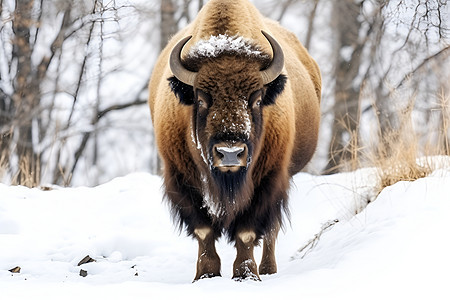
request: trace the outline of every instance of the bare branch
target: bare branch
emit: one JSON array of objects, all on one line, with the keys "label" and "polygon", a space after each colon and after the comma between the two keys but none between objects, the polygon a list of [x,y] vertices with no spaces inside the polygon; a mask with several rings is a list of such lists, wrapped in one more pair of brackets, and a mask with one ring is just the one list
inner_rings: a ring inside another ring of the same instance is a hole
[{"label": "bare branch", "polygon": [[280,23],[285,14],[287,10],[292,4],[296,2],[296,0],[285,0],[281,5],[281,11],[277,19]]},{"label": "bare branch", "polygon": [[123,104],[119,104],[110,106],[109,107],[98,112],[98,116],[97,114],[98,119],[100,119],[110,112],[125,109],[133,106],[144,105],[142,104],[147,104],[147,100],[136,100],[133,102]]},{"label": "bare branch", "polygon": [[313,7],[310,14],[308,18],[308,29],[304,45],[306,49],[308,49],[309,51],[312,35],[314,31],[314,22],[316,15],[318,5],[320,0],[314,0]]},{"label": "bare branch", "polygon": [[298,250],[297,251],[295,255],[291,257],[291,260],[298,259],[298,258],[303,259],[318,243],[321,237],[325,232],[329,230],[335,225],[339,222],[339,219],[336,219],[328,221],[326,223],[322,224],[322,226],[319,232],[302,247]]},{"label": "bare branch", "polygon": [[442,56],[444,56],[448,55],[447,52],[450,48],[450,46],[447,46],[434,54],[426,58],[417,66],[411,71],[402,78],[398,84],[397,83],[396,89],[400,88],[404,83],[404,82],[410,78],[418,71],[422,68],[429,62]]},{"label": "bare branch", "polygon": [[63,19],[57,35],[51,45],[50,49],[51,53],[50,57],[43,57],[37,68],[38,73],[37,77],[41,80],[43,79],[47,71],[49,66],[53,59],[57,51],[61,51],[65,37],[65,33],[67,29],[70,25],[70,16],[72,9],[71,5],[68,5],[68,9],[63,12]]}]

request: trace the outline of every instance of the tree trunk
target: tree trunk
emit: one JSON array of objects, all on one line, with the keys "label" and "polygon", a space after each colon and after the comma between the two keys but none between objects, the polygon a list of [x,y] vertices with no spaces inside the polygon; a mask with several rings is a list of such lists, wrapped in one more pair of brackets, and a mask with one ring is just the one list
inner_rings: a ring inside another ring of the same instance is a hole
[{"label": "tree trunk", "polygon": [[[160,11],[161,15],[160,32],[160,50],[162,50],[166,45],[168,41],[178,30],[178,26],[177,22],[175,18],[176,9],[175,0],[161,0],[161,6]],[[162,174],[162,162],[159,156],[156,151],[155,151],[156,155],[156,174]],[[153,140],[155,141],[155,138],[153,134]],[[156,141],[155,143],[155,149],[156,150]]]},{"label": "tree trunk", "polygon": [[12,130],[10,129],[10,125],[12,121],[13,109],[13,103],[4,92],[0,88],[0,170],[8,168],[8,164],[10,155],[10,148],[12,137]]},{"label": "tree trunk", "polygon": [[161,12],[160,35],[160,50],[162,50],[166,45],[168,41],[178,30],[178,29],[175,17],[176,7],[174,0],[161,0]]},{"label": "tree trunk", "polygon": [[358,41],[358,34],[362,23],[358,19],[361,9],[361,4],[353,0],[333,1],[333,17],[336,40],[336,46],[335,91],[334,118],[332,130],[332,136],[329,148],[329,160],[325,172],[330,173],[336,172],[354,157],[357,145],[357,135],[359,123],[360,102],[359,104],[360,83],[355,81],[359,71],[361,60],[361,54],[364,45]]},{"label": "tree trunk", "polygon": [[19,164],[16,177],[16,183],[28,186],[35,186],[39,184],[40,176],[40,171],[38,155],[35,151],[33,137],[33,122],[39,113],[39,99],[40,95],[39,84],[34,76],[31,61],[32,51],[30,28],[34,25],[32,15],[34,0],[16,0],[16,7],[12,24],[14,33],[13,48],[13,56],[16,60],[17,70],[13,83],[14,87],[14,92],[12,98],[15,109],[15,125],[13,129],[17,135],[17,153]]}]

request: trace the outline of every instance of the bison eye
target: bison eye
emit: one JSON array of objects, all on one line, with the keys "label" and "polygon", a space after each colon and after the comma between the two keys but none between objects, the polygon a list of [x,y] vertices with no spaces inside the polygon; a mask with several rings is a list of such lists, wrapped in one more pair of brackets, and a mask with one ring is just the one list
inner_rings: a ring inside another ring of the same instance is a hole
[{"label": "bison eye", "polygon": [[250,98],[251,107],[254,109],[259,108],[262,104],[262,92],[260,91],[256,91],[258,92],[253,93]]},{"label": "bison eye", "polygon": [[197,104],[198,108],[205,109],[207,109],[210,102],[210,98],[209,94],[205,93],[200,90],[197,90]]}]

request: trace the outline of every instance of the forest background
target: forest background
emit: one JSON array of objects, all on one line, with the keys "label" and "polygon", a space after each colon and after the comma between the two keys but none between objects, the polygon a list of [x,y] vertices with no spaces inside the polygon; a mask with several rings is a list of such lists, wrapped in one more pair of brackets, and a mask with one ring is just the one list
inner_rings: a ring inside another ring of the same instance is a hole
[{"label": "forest background", "polygon": [[[197,0],[93,0],[0,0],[0,182],[33,186],[56,184],[66,186],[97,185],[131,172],[142,171],[158,174],[161,167],[157,155],[147,101],[147,84],[155,61],[161,49],[175,32],[190,22],[207,1]],[[396,155],[397,151],[412,153],[414,157],[425,155],[449,154],[450,90],[450,9],[446,0],[276,0],[253,0],[264,15],[276,20],[295,33],[319,64],[323,78],[322,119],[320,139],[316,155],[307,170],[313,173],[331,173],[356,169]]]}]

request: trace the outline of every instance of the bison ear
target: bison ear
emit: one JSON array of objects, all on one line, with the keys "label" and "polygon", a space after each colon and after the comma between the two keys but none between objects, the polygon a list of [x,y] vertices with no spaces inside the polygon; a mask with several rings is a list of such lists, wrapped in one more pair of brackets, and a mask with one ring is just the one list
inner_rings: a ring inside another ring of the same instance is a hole
[{"label": "bison ear", "polygon": [[266,91],[263,100],[263,105],[271,105],[275,103],[276,102],[276,98],[283,92],[287,80],[287,76],[280,74],[277,78],[268,84],[266,86]]},{"label": "bison ear", "polygon": [[193,87],[180,81],[174,76],[173,76],[169,78],[168,77],[169,85],[172,91],[176,96],[179,100],[181,104],[190,105],[194,104],[194,92]]}]

